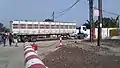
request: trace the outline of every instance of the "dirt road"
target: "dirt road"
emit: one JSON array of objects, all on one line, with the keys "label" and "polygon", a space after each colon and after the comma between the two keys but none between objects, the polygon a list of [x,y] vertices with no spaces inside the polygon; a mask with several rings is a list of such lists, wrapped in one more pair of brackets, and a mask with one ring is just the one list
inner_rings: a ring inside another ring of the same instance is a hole
[{"label": "dirt road", "polygon": [[[117,49],[112,47],[105,47],[105,45],[103,45],[99,47],[95,46],[95,45],[93,42],[92,45],[88,42],[82,42],[74,43],[73,41],[69,41],[71,42],[64,43],[64,47],[54,52],[49,54],[49,56],[48,54],[44,60],[43,60],[47,67],[48,66],[50,68],[120,68],[120,55],[118,55],[116,57],[115,53],[119,53],[120,54],[120,50]],[[118,47],[116,48],[120,48],[120,46]],[[108,54],[111,53],[113,54]]]}]

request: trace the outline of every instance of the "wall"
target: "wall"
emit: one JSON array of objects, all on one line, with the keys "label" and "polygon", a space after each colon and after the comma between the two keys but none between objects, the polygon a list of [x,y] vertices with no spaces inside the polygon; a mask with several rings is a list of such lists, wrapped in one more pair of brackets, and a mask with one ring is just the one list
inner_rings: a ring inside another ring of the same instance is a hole
[{"label": "wall", "polygon": [[[118,29],[116,28],[102,28],[102,39],[105,39],[110,37],[110,30],[114,29]],[[95,33],[97,39],[98,37],[98,28],[95,28]],[[88,37],[86,38],[90,38],[90,29],[87,29],[87,30]]]}]

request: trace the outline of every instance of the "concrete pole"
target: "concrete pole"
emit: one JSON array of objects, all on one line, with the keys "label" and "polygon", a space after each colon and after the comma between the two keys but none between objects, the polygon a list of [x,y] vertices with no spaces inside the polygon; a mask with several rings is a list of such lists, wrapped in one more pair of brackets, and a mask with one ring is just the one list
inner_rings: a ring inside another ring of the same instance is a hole
[{"label": "concrete pole", "polygon": [[98,18],[99,22],[98,29],[98,36],[97,45],[100,46],[100,42],[102,37],[101,33],[102,21],[102,0],[98,0],[98,4],[99,14]]},{"label": "concrete pole", "polygon": [[93,0],[89,0],[89,18],[90,24],[89,22],[90,26],[90,42],[94,41],[93,40]]}]

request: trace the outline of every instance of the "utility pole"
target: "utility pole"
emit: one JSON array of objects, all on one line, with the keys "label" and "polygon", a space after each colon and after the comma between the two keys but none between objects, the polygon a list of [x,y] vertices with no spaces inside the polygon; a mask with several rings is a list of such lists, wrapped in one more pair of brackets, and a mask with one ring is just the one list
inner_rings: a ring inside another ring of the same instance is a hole
[{"label": "utility pole", "polygon": [[98,0],[98,6],[99,14],[98,18],[99,22],[98,27],[98,36],[97,45],[100,46],[100,42],[102,37],[101,33],[102,21],[102,0]]},{"label": "utility pole", "polygon": [[93,0],[89,0],[89,19],[90,23],[89,21],[90,27],[90,42],[94,41],[93,40]]},{"label": "utility pole", "polygon": [[118,17],[118,28],[120,28],[120,14]]},{"label": "utility pole", "polygon": [[55,16],[54,10],[52,14],[53,20],[54,22],[54,14]]}]

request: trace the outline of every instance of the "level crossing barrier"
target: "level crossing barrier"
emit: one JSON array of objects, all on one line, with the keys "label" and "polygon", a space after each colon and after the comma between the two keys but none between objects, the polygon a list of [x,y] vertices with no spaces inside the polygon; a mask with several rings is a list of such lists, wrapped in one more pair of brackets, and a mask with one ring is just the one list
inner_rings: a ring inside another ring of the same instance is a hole
[{"label": "level crossing barrier", "polygon": [[40,59],[38,55],[34,50],[29,42],[25,42],[24,46],[24,50],[25,64],[25,68],[49,68],[47,67],[46,67],[42,61]]}]

